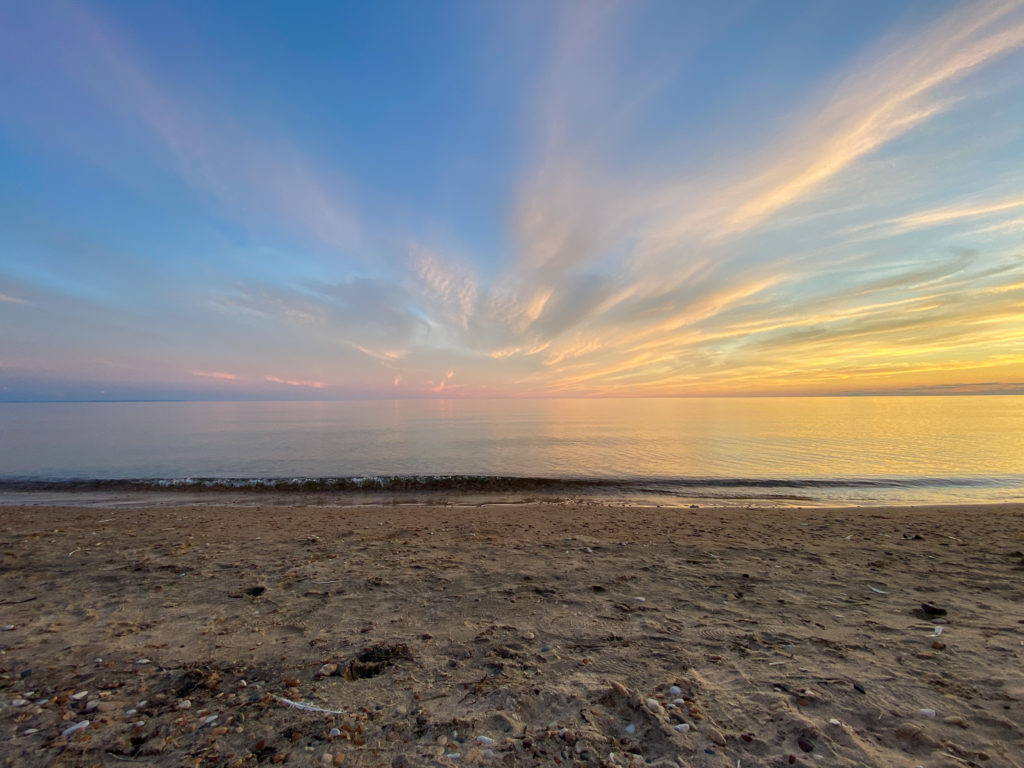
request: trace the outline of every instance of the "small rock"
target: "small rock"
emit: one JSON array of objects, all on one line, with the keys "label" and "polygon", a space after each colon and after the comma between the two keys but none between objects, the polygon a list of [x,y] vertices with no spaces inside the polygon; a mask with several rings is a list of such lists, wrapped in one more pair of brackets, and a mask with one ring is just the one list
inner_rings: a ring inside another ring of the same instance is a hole
[{"label": "small rock", "polygon": [[634,735],[636,731],[636,727],[634,723],[629,723],[625,728],[625,732],[630,735]]},{"label": "small rock", "polygon": [[87,720],[83,720],[67,728],[62,732],[62,736],[66,737],[71,735],[78,731],[82,730],[88,727],[91,723]]},{"label": "small rock", "polygon": [[332,727],[328,734],[329,738],[335,738],[341,735],[341,730],[336,727]]},{"label": "small rock", "polygon": [[94,699],[87,702],[83,708],[83,712],[87,713],[91,713],[97,710],[99,706],[100,702],[98,699]]},{"label": "small rock", "polygon": [[919,710],[921,715],[927,718],[934,719],[937,713],[934,709],[927,708],[923,708]]},{"label": "small rock", "polygon": [[342,766],[345,761],[345,757],[344,753],[339,753],[334,754],[333,765],[336,767]]},{"label": "small rock", "polygon": [[674,730],[678,732],[685,733],[689,731],[691,727],[688,723],[682,723],[674,726]]},{"label": "small rock", "polygon": [[286,687],[293,688],[297,688],[301,682],[298,679],[292,678],[288,678],[283,681]]},{"label": "small rock", "polygon": [[28,736],[38,732],[38,728],[29,728],[22,732],[24,736]]},{"label": "small rock", "polygon": [[608,680],[607,683],[615,693],[626,698],[630,696],[630,692],[627,687],[615,680]]},{"label": "small rock", "polygon": [[802,737],[798,737],[797,742],[798,747],[805,753],[809,753],[813,751],[813,744],[807,739],[801,736]]},{"label": "small rock", "polygon": [[967,729],[969,725],[965,718],[958,716],[950,716],[943,718],[943,722],[947,724],[960,726],[960,728]]},{"label": "small rock", "polygon": [[495,743],[494,739],[491,738],[485,735],[481,735],[476,738],[477,743],[487,746],[491,745]]},{"label": "small rock", "polygon": [[713,727],[712,727],[707,730],[707,735],[710,741],[720,747],[725,747],[727,743],[725,736],[720,731]]},{"label": "small rock", "polygon": [[937,640],[932,642],[931,647],[936,650],[943,650],[947,647],[945,644]]},{"label": "small rock", "polygon": [[336,674],[339,666],[335,663],[325,663],[320,668],[317,673],[318,676],[323,677],[331,676]]},{"label": "small rock", "polygon": [[896,728],[897,735],[908,740],[917,738],[921,733],[922,730],[920,726],[906,721]]},{"label": "small rock", "polygon": [[87,696],[89,692],[87,690],[83,690],[69,696],[72,701],[80,701]]},{"label": "small rock", "polygon": [[11,705],[15,707],[19,707],[24,706],[30,703],[30,701],[26,699],[22,698],[18,698],[11,701]]},{"label": "small rock", "polygon": [[577,742],[580,736],[574,731],[564,727],[559,733],[560,738],[570,746],[574,746]]},{"label": "small rock", "polygon": [[841,723],[838,719],[834,718],[830,718],[828,722],[832,725],[835,726],[839,726],[842,724]]},{"label": "small rock", "polygon": [[183,710],[191,708],[192,704],[189,699],[184,699],[178,703],[176,709]]},{"label": "small rock", "polygon": [[681,697],[682,691],[680,687],[676,685],[672,685],[669,689],[670,695],[674,697]]},{"label": "small rock", "polygon": [[0,630],[5,631],[11,631],[15,629],[15,625],[11,624],[7,624],[9,625],[4,625]]},{"label": "small rock", "polygon": [[656,714],[663,714],[664,710],[662,706],[656,699],[652,698],[647,698],[645,701],[647,708]]}]

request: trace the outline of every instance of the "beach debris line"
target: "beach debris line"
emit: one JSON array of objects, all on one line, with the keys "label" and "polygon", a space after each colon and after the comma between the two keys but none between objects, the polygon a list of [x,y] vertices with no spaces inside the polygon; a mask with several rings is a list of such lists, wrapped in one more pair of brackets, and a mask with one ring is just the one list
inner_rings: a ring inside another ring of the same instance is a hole
[{"label": "beach debris line", "polygon": [[399,659],[412,659],[408,646],[404,643],[397,643],[391,644],[383,642],[366,648],[349,661],[344,669],[343,676],[348,681],[377,676]]}]

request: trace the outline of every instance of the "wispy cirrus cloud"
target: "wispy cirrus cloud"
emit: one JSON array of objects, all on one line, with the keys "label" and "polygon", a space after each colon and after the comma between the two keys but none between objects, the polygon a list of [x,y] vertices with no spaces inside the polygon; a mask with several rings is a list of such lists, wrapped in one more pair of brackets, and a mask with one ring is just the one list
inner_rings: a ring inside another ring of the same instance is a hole
[{"label": "wispy cirrus cloud", "polygon": [[[802,74],[777,110],[750,90],[777,85],[773,60],[744,59],[736,41],[710,56],[697,56],[746,11],[689,11],[671,42],[635,20],[651,9],[633,4],[565,4],[552,10],[555,33],[545,72],[522,88],[530,101],[518,116],[523,147],[494,146],[505,159],[503,186],[487,208],[505,227],[498,232],[465,218],[406,225],[413,215],[368,215],[363,221],[389,220],[393,228],[370,248],[337,156],[321,154],[219,104],[212,92],[180,82],[137,37],[95,9],[65,6],[51,15],[68,47],[32,64],[59,69],[71,95],[99,103],[140,149],[175,171],[193,197],[257,232],[287,228],[290,242],[275,244],[272,270],[252,267],[259,244],[244,243],[166,303],[167,326],[199,312],[215,326],[208,338],[232,340],[224,357],[183,342],[175,369],[196,377],[298,388],[424,396],[499,394],[592,395],[836,392],[922,387],[960,389],[1024,380],[1024,264],[1017,235],[1024,230],[1019,115],[1007,93],[1020,96],[1019,75],[1009,74],[1024,48],[1024,1],[956,4],[949,13],[899,27],[811,82],[802,51],[792,54]],[[437,150],[413,128],[375,126],[431,156]],[[346,257],[306,270],[299,268],[310,243]],[[738,63],[761,74],[752,83],[726,81],[715,71]],[[0,293],[5,313],[24,313],[23,300]],[[371,197],[384,208],[398,193],[390,188]],[[456,164],[461,157],[441,156],[430,171]],[[196,305],[177,307],[177,295],[191,297]],[[960,150],[981,133],[988,143]],[[112,323],[105,319],[94,335],[102,338]],[[791,47],[781,32],[772,46]]]},{"label": "wispy cirrus cloud", "polygon": [[[75,4],[62,4],[36,16],[27,9],[13,18],[42,37],[41,49],[22,50],[20,44],[8,46],[24,59],[11,62],[12,70],[24,69],[38,77],[41,71],[72,91],[75,99],[92,101],[143,147],[160,147],[176,172],[201,198],[215,201],[221,209],[255,231],[263,232],[271,221],[308,240],[350,252],[360,243],[359,219],[345,191],[346,180],[316,167],[286,136],[269,127],[241,123],[228,107],[206,102],[200,105],[190,95],[177,92],[166,71],[147,62],[144,46],[119,29],[115,22],[97,9]],[[7,34],[16,35],[22,24],[11,23]]]}]

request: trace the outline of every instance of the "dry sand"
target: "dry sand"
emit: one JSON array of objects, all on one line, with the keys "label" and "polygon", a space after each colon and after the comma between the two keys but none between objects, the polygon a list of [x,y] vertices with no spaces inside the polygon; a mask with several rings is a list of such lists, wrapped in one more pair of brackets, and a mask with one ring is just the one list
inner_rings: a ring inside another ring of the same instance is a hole
[{"label": "dry sand", "polygon": [[[574,503],[465,506],[296,507],[187,505],[141,509],[2,507],[0,516],[0,765],[402,765],[941,766],[1024,766],[1024,506],[748,510],[626,508]],[[938,618],[923,613],[922,602],[948,611]],[[298,710],[289,701],[325,711]]]}]

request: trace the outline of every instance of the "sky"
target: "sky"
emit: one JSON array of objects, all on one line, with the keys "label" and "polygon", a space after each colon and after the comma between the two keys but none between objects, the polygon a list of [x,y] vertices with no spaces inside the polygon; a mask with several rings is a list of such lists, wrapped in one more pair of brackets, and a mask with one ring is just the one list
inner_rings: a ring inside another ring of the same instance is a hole
[{"label": "sky", "polygon": [[771,1],[703,2],[303,2],[80,2],[0,0],[0,400],[687,396],[1024,393],[1024,2]]}]

